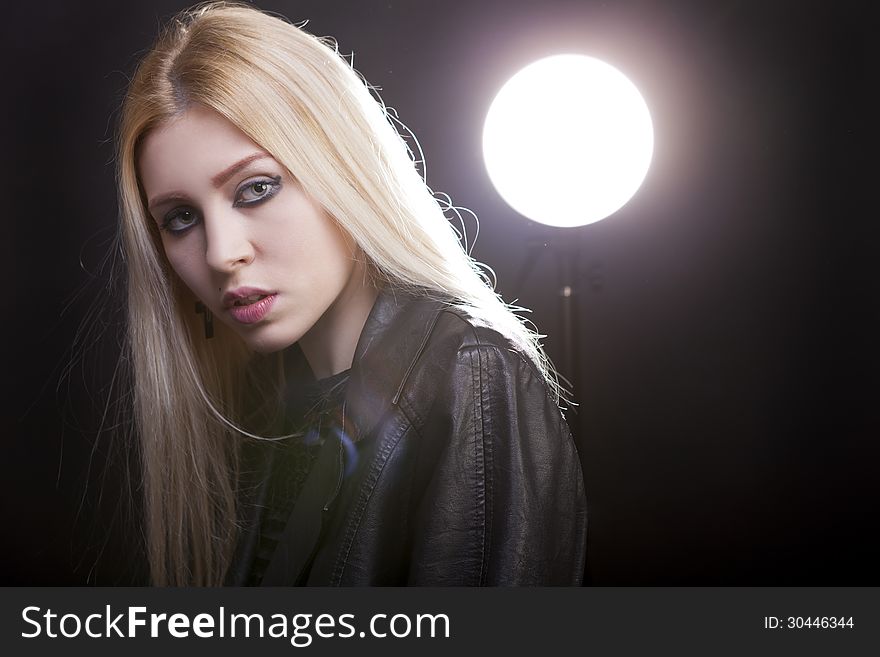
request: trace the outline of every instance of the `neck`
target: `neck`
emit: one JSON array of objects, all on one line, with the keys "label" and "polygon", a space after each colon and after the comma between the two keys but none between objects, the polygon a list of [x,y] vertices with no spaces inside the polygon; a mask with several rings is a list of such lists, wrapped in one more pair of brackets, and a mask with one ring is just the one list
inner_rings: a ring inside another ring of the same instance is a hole
[{"label": "neck", "polygon": [[348,282],[343,290],[333,303],[310,330],[300,339],[299,343],[315,377],[320,380],[351,368],[357,343],[363,328],[378,295],[378,291],[371,283],[364,264],[360,263],[354,269]]}]

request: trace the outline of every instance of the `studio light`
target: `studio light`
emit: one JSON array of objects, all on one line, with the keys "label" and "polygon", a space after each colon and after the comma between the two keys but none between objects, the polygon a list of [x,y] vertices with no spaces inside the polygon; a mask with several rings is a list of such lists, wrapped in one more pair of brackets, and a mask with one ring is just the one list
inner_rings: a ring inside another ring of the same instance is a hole
[{"label": "studio light", "polygon": [[569,227],[593,223],[611,215],[629,201],[644,180],[653,154],[653,126],[646,103],[632,82],[614,67],[597,59],[582,55],[567,54],[543,58],[523,68],[503,86],[491,104],[484,124],[483,149],[485,164],[491,180],[500,194],[513,209],[532,220],[552,226]]}]

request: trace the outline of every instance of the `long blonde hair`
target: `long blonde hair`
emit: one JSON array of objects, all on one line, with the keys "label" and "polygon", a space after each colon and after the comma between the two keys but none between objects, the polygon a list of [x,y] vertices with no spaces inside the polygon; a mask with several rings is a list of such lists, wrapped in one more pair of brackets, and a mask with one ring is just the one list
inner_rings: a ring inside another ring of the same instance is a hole
[{"label": "long blonde hair", "polygon": [[146,134],[197,103],[222,115],[295,175],[304,188],[358,244],[377,279],[449,299],[502,328],[537,365],[554,388],[554,377],[536,336],[494,293],[478,266],[461,247],[457,235],[414,165],[414,155],[396,130],[386,109],[328,39],[319,39],[282,19],[236,3],[217,2],[196,6],[171,20],[137,69],[124,100],[117,136],[117,171],[120,200],[120,232],[128,279],[128,354],[131,361],[135,425],[139,438],[143,465],[148,551],[153,582],[159,585],[218,585],[230,563],[236,539],[236,484],[244,407],[243,392],[250,354],[241,339],[217,322],[215,339],[204,341],[192,294],[178,281],[165,257],[154,222],[150,221],[136,171],[139,147]]}]

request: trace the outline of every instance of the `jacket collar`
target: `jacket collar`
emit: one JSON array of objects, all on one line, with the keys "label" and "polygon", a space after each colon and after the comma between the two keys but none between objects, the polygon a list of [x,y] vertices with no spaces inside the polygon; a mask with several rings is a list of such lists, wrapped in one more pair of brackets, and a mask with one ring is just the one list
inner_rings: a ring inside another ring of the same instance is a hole
[{"label": "jacket collar", "polygon": [[356,347],[345,397],[346,425],[351,422],[358,438],[368,436],[387,409],[397,404],[408,377],[425,347],[442,308],[447,304],[427,296],[427,292],[419,289],[409,290],[389,285],[380,292],[363,328]]}]

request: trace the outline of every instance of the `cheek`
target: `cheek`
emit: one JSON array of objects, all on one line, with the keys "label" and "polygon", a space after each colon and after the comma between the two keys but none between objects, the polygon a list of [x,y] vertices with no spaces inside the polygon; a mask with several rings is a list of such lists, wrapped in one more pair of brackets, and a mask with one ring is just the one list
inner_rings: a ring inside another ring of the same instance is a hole
[{"label": "cheek", "polygon": [[298,218],[293,222],[288,215],[275,221],[264,223],[259,240],[268,261],[313,274],[326,276],[334,271],[348,270],[353,262],[353,244],[333,220],[310,209],[289,214]]},{"label": "cheek", "polygon": [[350,268],[354,251],[352,242],[333,220],[323,215],[314,223],[311,239],[313,244],[314,258],[325,264],[328,269],[346,270]]},{"label": "cheek", "polygon": [[165,244],[165,256],[174,274],[197,296],[201,296],[199,292],[204,292],[203,288],[207,279],[205,275],[205,267],[200,267],[193,249],[181,244]]},{"label": "cheek", "polygon": [[337,284],[343,284],[348,278],[354,264],[351,251],[348,244],[341,231],[334,226],[332,228],[322,230],[319,235],[314,236],[309,254],[309,266],[323,282],[328,283],[330,288]]}]

